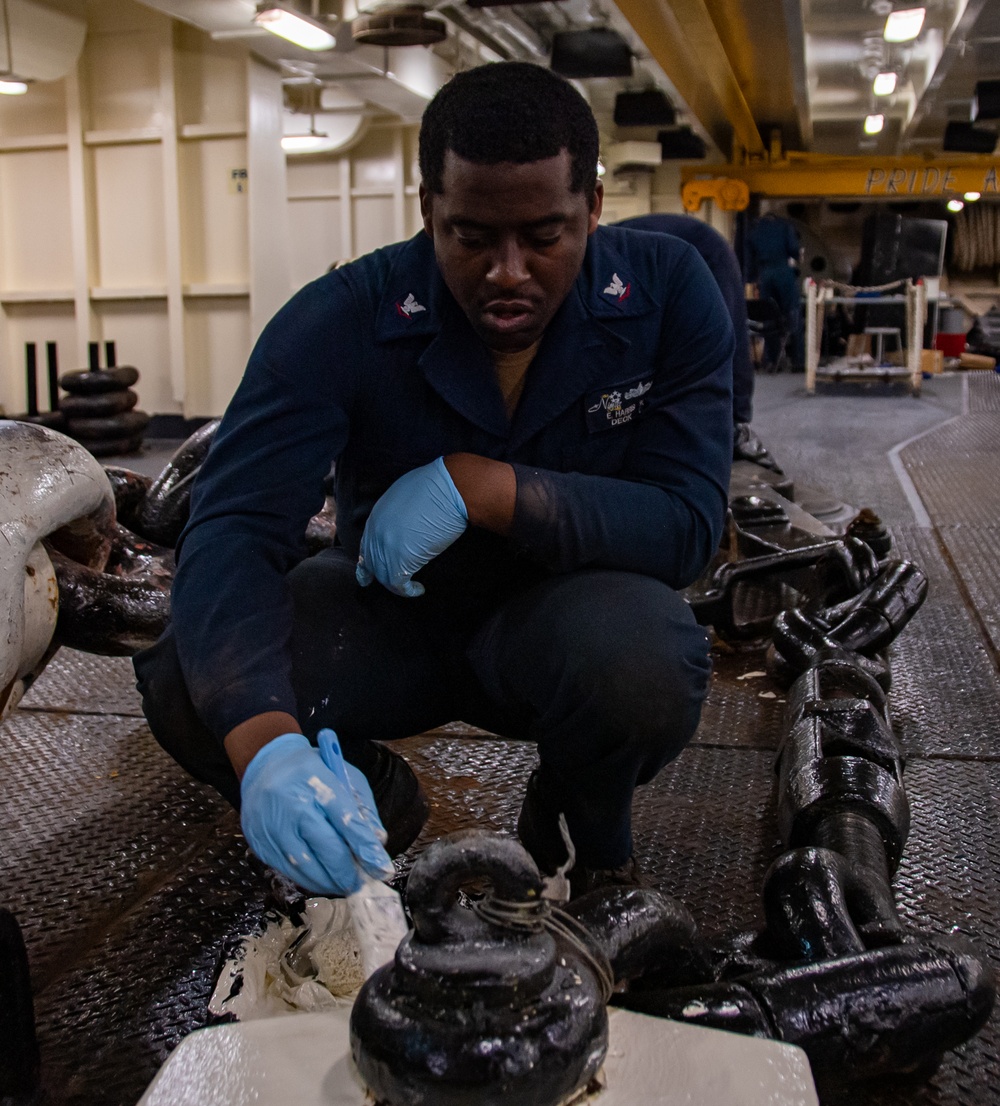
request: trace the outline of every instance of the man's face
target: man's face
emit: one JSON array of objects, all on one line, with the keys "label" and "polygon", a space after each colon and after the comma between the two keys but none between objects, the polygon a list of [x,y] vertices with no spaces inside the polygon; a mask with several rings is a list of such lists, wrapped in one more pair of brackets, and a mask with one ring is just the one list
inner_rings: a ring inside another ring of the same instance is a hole
[{"label": "man's face", "polygon": [[582,265],[588,237],[597,228],[602,206],[602,187],[599,182],[591,204],[583,191],[570,191],[570,156],[565,149],[556,157],[528,163],[475,164],[446,151],[441,194],[430,193],[421,185],[420,199],[425,231],[433,240],[437,261],[447,286],[485,344],[495,351],[510,352],[526,349],[539,339],[568,293]]}]

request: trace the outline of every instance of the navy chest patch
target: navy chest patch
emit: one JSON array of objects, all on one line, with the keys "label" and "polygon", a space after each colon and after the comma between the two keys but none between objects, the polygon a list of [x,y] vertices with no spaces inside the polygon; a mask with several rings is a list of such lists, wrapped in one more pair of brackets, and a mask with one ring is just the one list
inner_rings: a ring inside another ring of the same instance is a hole
[{"label": "navy chest patch", "polygon": [[585,410],[587,430],[592,433],[629,424],[643,411],[646,405],[646,396],[652,387],[653,377],[644,377],[589,393],[585,399]]}]

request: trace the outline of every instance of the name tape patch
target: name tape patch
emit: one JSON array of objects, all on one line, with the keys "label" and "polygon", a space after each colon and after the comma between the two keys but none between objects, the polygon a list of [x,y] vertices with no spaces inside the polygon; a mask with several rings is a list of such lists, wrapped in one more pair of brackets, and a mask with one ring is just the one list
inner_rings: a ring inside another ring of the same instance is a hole
[{"label": "name tape patch", "polygon": [[585,400],[586,421],[588,432],[592,433],[629,424],[643,411],[647,403],[646,396],[652,387],[653,382],[652,378],[643,378],[619,384],[589,393]]}]

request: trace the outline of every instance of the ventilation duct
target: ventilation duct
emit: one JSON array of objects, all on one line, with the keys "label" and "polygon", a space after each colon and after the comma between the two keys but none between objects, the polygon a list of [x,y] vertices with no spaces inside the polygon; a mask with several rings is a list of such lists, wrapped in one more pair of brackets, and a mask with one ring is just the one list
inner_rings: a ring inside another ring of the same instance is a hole
[{"label": "ventilation duct", "polygon": [[605,159],[609,170],[615,175],[640,171],[653,171],[661,163],[661,152],[659,144],[655,142],[631,140],[613,144],[607,148]]},{"label": "ventilation duct", "polygon": [[5,0],[6,19],[0,21],[0,68],[9,69],[9,75],[25,80],[51,81],[63,78],[75,65],[80,55],[86,34],[86,23],[80,19],[29,0]]},{"label": "ventilation duct", "polygon": [[427,15],[423,5],[388,5],[372,12],[359,14],[351,23],[352,39],[359,44],[389,47],[399,47],[415,45],[431,45],[443,41],[447,36],[447,27],[444,21]]},{"label": "ventilation duct", "polygon": [[665,93],[658,89],[642,91],[622,92],[616,96],[613,117],[614,123],[619,126],[672,126],[676,121],[675,112]]},{"label": "ventilation duct", "polygon": [[984,80],[976,83],[974,98],[972,104],[972,120],[1000,118],[1000,80]]},{"label": "ventilation duct", "polygon": [[943,146],[943,151],[992,154],[997,144],[998,137],[996,132],[983,128],[977,128],[967,122],[952,121],[947,124],[944,135]]},{"label": "ventilation duct", "polygon": [[663,160],[692,160],[701,159],[706,156],[706,146],[703,140],[687,126],[673,130],[661,131],[658,135]]},{"label": "ventilation duct", "polygon": [[551,69],[568,78],[627,77],[632,76],[632,54],[629,45],[617,32],[609,29],[590,29],[586,30],[557,32],[552,38]]}]

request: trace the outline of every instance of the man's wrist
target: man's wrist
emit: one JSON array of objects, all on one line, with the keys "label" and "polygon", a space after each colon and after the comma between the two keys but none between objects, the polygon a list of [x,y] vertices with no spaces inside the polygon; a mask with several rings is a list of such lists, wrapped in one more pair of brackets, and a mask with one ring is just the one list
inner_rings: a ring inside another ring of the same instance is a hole
[{"label": "man's wrist", "polygon": [[253,716],[237,726],[227,734],[224,740],[224,747],[237,776],[241,780],[250,762],[259,750],[275,738],[288,733],[301,733],[301,728],[297,720],[285,711],[266,712]]}]

